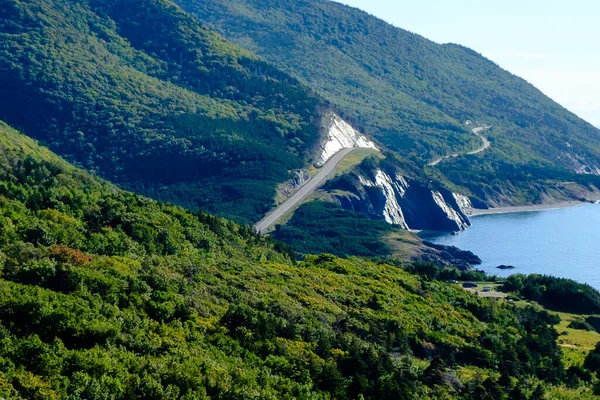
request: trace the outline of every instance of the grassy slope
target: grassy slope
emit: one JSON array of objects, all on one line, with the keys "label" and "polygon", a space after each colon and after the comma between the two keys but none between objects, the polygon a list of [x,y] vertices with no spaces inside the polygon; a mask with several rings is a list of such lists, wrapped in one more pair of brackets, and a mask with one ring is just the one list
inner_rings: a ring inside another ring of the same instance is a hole
[{"label": "grassy slope", "polygon": [[334,171],[334,176],[342,175],[349,172],[357,166],[361,164],[366,158],[373,156],[379,158],[383,157],[379,151],[373,149],[359,148],[347,155],[336,167]]},{"label": "grassy slope", "polygon": [[[588,331],[569,328],[568,325],[573,321],[580,321],[585,320],[586,315],[549,311],[552,313],[559,316],[561,321],[555,326],[556,332],[560,335],[558,341],[563,353],[563,361],[566,368],[573,366],[581,366],[589,352],[600,342],[600,334],[594,331]],[[597,399],[590,387],[571,388],[563,386],[561,387],[554,387],[550,389],[548,394],[549,398],[558,400],[565,399]]]},{"label": "grassy slope", "polygon": [[[563,354],[563,361],[566,369],[572,366],[582,366],[586,357],[596,346],[600,341],[600,334],[596,332],[570,328],[568,326],[573,321],[584,321],[587,315],[553,311],[554,310],[546,309],[551,314],[556,315],[560,318],[560,322],[553,326],[559,336],[558,342]],[[548,399],[562,399],[566,400],[573,399],[595,399],[598,397],[593,394],[592,388],[587,385],[582,385],[576,388],[562,385],[550,387],[547,396]],[[540,310],[544,310],[545,308],[534,302],[521,300],[513,303],[519,307],[528,307],[533,306]],[[478,290],[481,291],[484,286],[499,287],[488,282],[478,282]],[[468,369],[465,371],[472,371],[472,369]]]}]

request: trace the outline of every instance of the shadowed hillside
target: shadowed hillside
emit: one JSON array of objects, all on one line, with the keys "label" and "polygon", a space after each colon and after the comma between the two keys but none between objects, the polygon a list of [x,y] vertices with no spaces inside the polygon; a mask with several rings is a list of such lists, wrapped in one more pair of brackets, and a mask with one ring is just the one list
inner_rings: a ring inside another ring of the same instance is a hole
[{"label": "shadowed hillside", "polygon": [[289,170],[302,167],[317,138],[319,100],[293,78],[223,39],[169,1],[163,0],[18,1],[11,0],[0,3],[0,117],[79,165],[135,190],[194,209],[201,208],[247,221],[255,220],[271,206],[277,184],[287,179]]},{"label": "shadowed hillside", "polygon": [[[502,69],[472,50],[455,44],[437,44],[420,36],[392,26],[360,10],[326,0],[282,1],[260,0],[176,0],[186,9],[208,22],[231,40],[253,51],[290,72],[361,123],[367,131],[393,150],[424,165],[442,155],[467,152],[480,146],[480,141],[468,132],[465,121],[493,126],[487,133],[492,147],[479,154],[442,162],[437,168],[466,194],[492,204],[530,203],[540,201],[546,188],[555,186],[545,184],[548,175],[561,181],[570,172],[600,174],[600,131],[555,103],[530,84]],[[517,176],[496,178],[506,169],[521,171]],[[530,189],[532,181],[536,183],[535,190]]]}]

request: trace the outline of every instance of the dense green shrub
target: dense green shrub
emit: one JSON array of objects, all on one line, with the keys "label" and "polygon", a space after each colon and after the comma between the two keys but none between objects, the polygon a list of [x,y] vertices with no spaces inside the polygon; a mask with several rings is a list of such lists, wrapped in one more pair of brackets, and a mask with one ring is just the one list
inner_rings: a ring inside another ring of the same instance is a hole
[{"label": "dense green shrub", "polygon": [[506,279],[503,289],[508,292],[515,292],[528,299],[536,301],[548,308],[561,311],[583,314],[592,314],[600,312],[600,293],[589,285],[576,282],[570,279],[560,278],[550,276],[533,274],[529,275],[515,274]]},{"label": "dense green shrub", "polygon": [[584,363],[584,367],[590,370],[590,371],[599,373],[600,371],[600,343],[598,343],[595,348],[591,351],[590,352],[585,359]]},{"label": "dense green shrub", "polygon": [[568,326],[568,328],[581,330],[590,331],[595,331],[594,327],[585,321],[573,320]]},{"label": "dense green shrub", "polygon": [[[0,262],[0,395],[7,397],[41,398],[134,399],[216,398],[395,399],[494,396],[502,389],[508,392],[532,380],[553,384],[564,376],[553,318],[532,308],[517,308],[477,297],[451,285],[409,273],[398,267],[359,259],[340,259],[333,255],[307,256],[295,265],[277,245],[244,226],[203,213],[196,214],[129,193],[74,168],[4,125],[0,125]],[[464,368],[479,368],[487,378],[463,375]],[[44,235],[31,235],[34,228]]]},{"label": "dense green shrub", "polygon": [[276,239],[292,244],[297,251],[304,254],[330,253],[340,256],[350,255],[371,257],[392,255],[392,249],[385,242],[385,236],[400,230],[381,220],[373,220],[361,213],[343,209],[337,205],[330,202],[314,201],[302,205],[285,225],[278,225],[272,236]]}]

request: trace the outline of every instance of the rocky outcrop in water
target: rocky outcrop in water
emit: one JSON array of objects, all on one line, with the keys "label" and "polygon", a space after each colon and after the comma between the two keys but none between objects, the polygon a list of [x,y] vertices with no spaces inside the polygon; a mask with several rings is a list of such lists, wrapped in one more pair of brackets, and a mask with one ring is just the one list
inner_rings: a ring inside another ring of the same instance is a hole
[{"label": "rocky outcrop in water", "polygon": [[503,270],[509,270],[514,269],[517,267],[510,265],[500,265],[495,268],[497,268]]},{"label": "rocky outcrop in water", "polygon": [[470,270],[474,265],[478,265],[482,263],[482,261],[478,256],[471,252],[466,250],[462,250],[456,247],[436,244],[426,241],[422,242],[425,246],[420,255],[413,260],[416,261],[427,261],[444,266],[452,266],[462,270]]},{"label": "rocky outcrop in water", "polygon": [[344,208],[360,212],[368,215],[372,218],[384,219],[388,223],[398,225],[405,229],[451,231],[458,231],[463,230],[470,226],[470,221],[463,210],[470,207],[470,201],[465,196],[457,195],[442,187],[430,187],[427,183],[407,178],[397,173],[386,172],[380,167],[366,173],[362,171],[353,173],[335,181],[329,187],[333,200]]},{"label": "rocky outcrop in water", "polygon": [[462,250],[454,246],[448,246],[437,244],[427,241],[423,241],[423,244],[426,246],[437,250],[446,252],[448,255],[448,259],[456,259],[463,260],[468,263],[474,265],[478,265],[482,263],[482,259],[470,251],[466,250]]}]

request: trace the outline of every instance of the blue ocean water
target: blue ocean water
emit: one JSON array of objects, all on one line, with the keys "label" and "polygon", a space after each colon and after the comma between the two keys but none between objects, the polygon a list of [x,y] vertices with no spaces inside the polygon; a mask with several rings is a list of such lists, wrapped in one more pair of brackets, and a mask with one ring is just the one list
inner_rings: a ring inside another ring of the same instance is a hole
[{"label": "blue ocean water", "polygon": [[[471,218],[472,224],[471,228],[456,235],[447,234],[427,239],[435,243],[454,246],[474,252],[482,259],[483,264],[475,268],[504,277],[516,273],[537,273],[569,278],[583,283],[587,283],[600,290],[600,205],[589,204],[577,207],[551,210],[476,216]],[[495,268],[502,264],[516,266],[514,270],[502,270]]]}]

